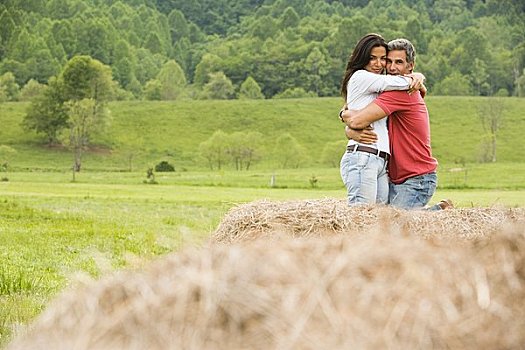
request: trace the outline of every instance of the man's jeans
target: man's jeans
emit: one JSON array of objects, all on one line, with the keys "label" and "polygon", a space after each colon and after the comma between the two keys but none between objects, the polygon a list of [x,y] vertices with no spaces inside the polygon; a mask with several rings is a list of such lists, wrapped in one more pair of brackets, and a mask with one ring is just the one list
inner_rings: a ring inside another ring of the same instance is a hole
[{"label": "man's jeans", "polygon": [[340,168],[341,177],[347,189],[347,196],[349,205],[362,204],[372,204],[377,203],[386,204],[388,200],[388,178],[386,170],[386,161],[374,154],[356,151],[354,152],[346,152],[341,159]]},{"label": "man's jeans", "polygon": [[[396,184],[390,183],[389,200],[389,204],[402,209],[423,209],[428,203],[434,194],[437,184],[437,176],[435,172],[409,178],[404,182],[400,184]],[[441,210],[440,206],[436,204],[425,209],[432,210]]]}]

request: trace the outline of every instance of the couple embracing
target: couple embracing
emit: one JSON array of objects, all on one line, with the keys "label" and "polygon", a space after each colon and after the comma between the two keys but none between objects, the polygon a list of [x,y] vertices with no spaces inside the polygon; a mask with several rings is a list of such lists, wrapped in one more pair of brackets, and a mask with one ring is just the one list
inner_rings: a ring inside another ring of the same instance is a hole
[{"label": "couple embracing", "polygon": [[415,61],[415,49],[407,39],[396,39],[387,43],[379,34],[368,34],[358,42],[349,58],[342,83],[341,92],[345,100],[345,106],[338,115],[346,125],[346,134],[349,139],[346,151],[341,160],[341,176],[347,189],[348,202],[350,205],[380,203],[406,209],[424,208],[430,210],[439,210],[451,208],[453,204],[448,200],[444,200],[432,206],[426,207],[435,192],[437,184],[437,161],[432,155],[430,141],[430,130],[428,110],[423,99],[426,92],[423,74],[413,72]]}]

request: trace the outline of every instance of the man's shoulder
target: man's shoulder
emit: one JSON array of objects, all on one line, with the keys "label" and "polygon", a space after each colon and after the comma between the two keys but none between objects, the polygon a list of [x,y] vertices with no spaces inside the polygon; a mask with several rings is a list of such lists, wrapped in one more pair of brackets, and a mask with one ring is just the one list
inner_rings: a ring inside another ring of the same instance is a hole
[{"label": "man's shoulder", "polygon": [[386,91],[382,92],[379,96],[384,98],[395,99],[405,99],[410,96],[407,92],[406,90],[393,90],[389,91]]},{"label": "man's shoulder", "polygon": [[419,103],[424,102],[419,91],[416,91],[410,94],[405,90],[397,90],[395,91],[387,91],[383,92],[378,96],[377,100],[387,102],[385,103],[391,102],[396,103],[394,102],[407,103]]}]

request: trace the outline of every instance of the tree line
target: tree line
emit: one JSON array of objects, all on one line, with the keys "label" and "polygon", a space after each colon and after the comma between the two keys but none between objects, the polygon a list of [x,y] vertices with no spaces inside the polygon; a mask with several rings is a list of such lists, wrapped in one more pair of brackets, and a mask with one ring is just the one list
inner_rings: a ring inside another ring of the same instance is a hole
[{"label": "tree line", "polygon": [[440,95],[525,96],[525,3],[509,0],[340,0],[116,0],[5,0],[0,5],[0,101],[28,100],[37,95],[59,75],[70,60],[77,56],[88,56],[109,67],[115,84],[113,99],[136,99],[165,100],[182,99],[281,98],[311,96],[337,96],[344,67],[351,49],[362,35],[377,31],[387,39],[406,37],[414,43],[418,51],[417,70],[425,73],[430,94]]}]

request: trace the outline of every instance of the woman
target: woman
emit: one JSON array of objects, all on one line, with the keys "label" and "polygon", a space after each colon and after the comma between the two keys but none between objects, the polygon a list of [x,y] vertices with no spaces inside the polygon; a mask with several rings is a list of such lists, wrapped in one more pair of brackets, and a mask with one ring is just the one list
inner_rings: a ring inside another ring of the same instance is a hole
[{"label": "woman", "polygon": [[[407,90],[420,86],[424,77],[420,74],[408,76],[399,76],[383,75],[386,64],[387,46],[385,41],[380,35],[372,33],[361,38],[355,47],[348,61],[342,83],[341,92],[345,100],[345,108],[353,110],[362,109],[375,99],[380,92],[391,90]],[[348,205],[380,203],[386,204],[388,199],[388,187],[387,164],[390,154],[386,118],[374,122],[371,127],[377,135],[377,141],[372,144],[362,144],[350,139],[347,145],[347,150],[341,159],[340,170],[342,179],[347,189]]]}]

